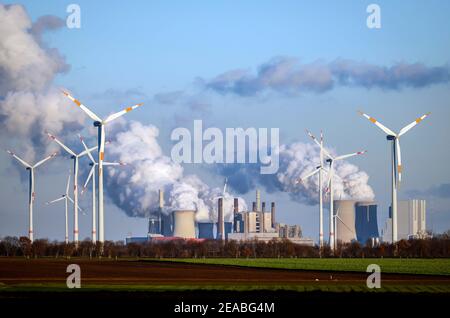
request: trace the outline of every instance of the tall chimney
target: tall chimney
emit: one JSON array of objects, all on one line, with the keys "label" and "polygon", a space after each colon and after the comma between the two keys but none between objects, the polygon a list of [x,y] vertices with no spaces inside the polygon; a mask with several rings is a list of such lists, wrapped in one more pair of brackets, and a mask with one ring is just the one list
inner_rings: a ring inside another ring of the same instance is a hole
[{"label": "tall chimney", "polygon": [[235,232],[239,232],[240,229],[238,229],[237,221],[237,217],[239,210],[239,205],[238,198],[234,198],[234,204],[233,221],[233,231]]},{"label": "tall chimney", "polygon": [[255,212],[256,210],[256,202],[253,202],[253,204],[252,211]]},{"label": "tall chimney", "polygon": [[223,198],[219,198],[218,201],[218,215],[217,234],[217,238],[223,240],[225,237],[224,228],[224,224],[223,205]]},{"label": "tall chimney", "polygon": [[272,202],[271,205],[271,218],[272,228],[275,228],[275,202]]},{"label": "tall chimney", "polygon": [[161,210],[164,206],[164,191],[161,189],[159,189],[159,207]]},{"label": "tall chimney", "polygon": [[258,188],[256,191],[256,210],[254,211],[261,211],[260,209],[261,207],[261,205],[260,192]]},{"label": "tall chimney", "polygon": [[162,212],[164,205],[164,191],[161,189],[159,189],[159,203],[158,220],[158,225],[159,229],[158,234],[162,234]]}]

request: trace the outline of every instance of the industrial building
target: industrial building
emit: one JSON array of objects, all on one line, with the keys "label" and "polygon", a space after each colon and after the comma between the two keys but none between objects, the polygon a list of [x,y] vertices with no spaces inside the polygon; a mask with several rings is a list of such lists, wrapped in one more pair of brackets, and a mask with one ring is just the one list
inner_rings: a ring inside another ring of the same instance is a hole
[{"label": "industrial building", "polygon": [[353,200],[335,200],[334,203],[335,231],[337,241],[343,243],[349,243],[357,240],[359,243],[364,244],[369,240],[377,240],[379,236],[377,217],[377,205],[373,202],[360,202]]},{"label": "industrial building", "polygon": [[195,222],[195,210],[176,210],[169,213],[163,213],[164,209],[164,194],[161,189],[159,192],[159,209],[148,218],[148,233],[147,237],[126,237],[126,243],[139,243],[153,241],[162,241],[170,239],[210,239],[243,241],[255,239],[268,242],[274,239],[287,239],[297,244],[302,244],[311,246],[315,245],[312,239],[303,238],[301,229],[299,225],[292,225],[280,224],[275,222],[275,202],[271,202],[270,211],[266,209],[266,202],[261,202],[260,191],[256,190],[256,200],[252,206],[252,210],[248,211],[239,211],[239,203],[237,198],[234,198],[232,223],[224,220],[224,216],[223,197],[219,198],[217,202],[218,212],[217,222]]},{"label": "industrial building", "polygon": [[[422,238],[427,236],[426,229],[426,200],[410,199],[412,200],[400,201],[398,202],[397,223],[397,235],[398,239]],[[386,221],[382,233],[383,242],[391,242],[392,232],[392,213],[390,207],[389,212],[389,217]]]}]

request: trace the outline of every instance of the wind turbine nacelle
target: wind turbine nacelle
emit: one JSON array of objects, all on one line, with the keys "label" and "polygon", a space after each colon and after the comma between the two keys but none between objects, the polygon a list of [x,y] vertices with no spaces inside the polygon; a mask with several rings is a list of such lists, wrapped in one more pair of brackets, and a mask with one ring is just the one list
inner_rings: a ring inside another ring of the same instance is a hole
[{"label": "wind turbine nacelle", "polygon": [[71,159],[75,159],[75,156],[73,155],[71,155]]},{"label": "wind turbine nacelle", "polygon": [[89,163],[89,166],[93,166],[94,165],[91,161],[91,163]]},{"label": "wind turbine nacelle", "polygon": [[385,139],[390,140],[395,140],[396,137],[392,135],[389,135],[385,137],[387,138]]},{"label": "wind turbine nacelle", "polygon": [[96,121],[92,124],[96,127],[99,127],[103,124],[99,121]]},{"label": "wind turbine nacelle", "polygon": [[331,163],[332,161],[332,159],[326,159],[326,162]]}]

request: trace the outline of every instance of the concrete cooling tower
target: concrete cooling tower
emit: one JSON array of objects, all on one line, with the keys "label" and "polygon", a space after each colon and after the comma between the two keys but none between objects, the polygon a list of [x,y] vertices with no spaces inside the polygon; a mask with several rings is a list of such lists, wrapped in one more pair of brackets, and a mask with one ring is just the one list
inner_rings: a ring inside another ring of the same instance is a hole
[{"label": "concrete cooling tower", "polygon": [[177,210],[173,212],[174,225],[173,236],[183,238],[195,238],[196,233],[195,232],[195,210]]},{"label": "concrete cooling tower", "polygon": [[214,235],[213,231],[214,227],[214,223],[210,222],[202,222],[204,223],[199,223],[197,224],[198,228],[198,238],[209,239],[214,239]]},{"label": "concrete cooling tower", "polygon": [[360,243],[364,244],[370,239],[379,237],[378,225],[377,220],[377,205],[373,202],[358,202],[355,207],[356,219],[356,228],[357,238]]},{"label": "concrete cooling tower", "polygon": [[335,223],[336,231],[335,229],[336,240],[344,243],[349,243],[357,239],[355,225],[355,205],[356,201],[352,200],[334,200],[334,207]]}]

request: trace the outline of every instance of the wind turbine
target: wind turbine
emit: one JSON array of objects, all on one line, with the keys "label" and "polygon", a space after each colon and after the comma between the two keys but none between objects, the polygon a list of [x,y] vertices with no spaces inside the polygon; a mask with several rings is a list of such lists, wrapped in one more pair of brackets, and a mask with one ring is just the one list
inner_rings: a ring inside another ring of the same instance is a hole
[{"label": "wind turbine", "polygon": [[94,126],[98,128],[98,193],[99,227],[99,240],[102,245],[104,241],[104,209],[103,186],[103,167],[105,144],[105,125],[120,117],[136,108],[141,106],[142,103],[138,104],[128,107],[123,110],[116,113],[110,115],[103,120],[90,110],[84,105],[79,101],[66,92],[62,92],[86,113],[90,118],[94,120]]},{"label": "wind turbine", "polygon": [[334,222],[334,204],[333,199],[334,201],[333,185],[334,177],[341,178],[337,175],[335,175],[334,163],[341,160],[366,153],[368,151],[361,151],[344,155],[333,157],[324,147],[314,136],[310,135],[314,142],[319,145],[320,149],[324,152],[323,153],[329,158],[325,161],[329,163],[328,178],[328,190],[330,194],[330,204],[329,219],[330,225],[329,223],[330,233],[330,247],[333,251],[335,248],[335,243]]},{"label": "wind turbine", "polygon": [[[96,222],[96,192],[95,171],[98,164],[95,160],[81,135],[79,135],[81,141],[84,147],[88,152],[88,156],[92,162],[90,164],[91,168],[86,181],[81,192],[83,194],[91,178],[92,178],[92,244],[96,244],[97,239]],[[122,166],[126,164],[121,162],[117,163],[103,162],[104,166],[115,166],[120,165]]]},{"label": "wind turbine", "polygon": [[[322,174],[325,170],[323,166],[323,135],[321,131],[320,140],[320,162],[319,166],[317,166],[315,170],[302,177],[296,181],[296,184],[300,183],[318,173],[319,179],[319,245],[321,249],[323,246],[323,189],[322,187],[323,183],[322,179],[324,174]],[[315,136],[310,132],[306,130],[307,134],[314,140],[316,140]]]},{"label": "wind turbine", "polygon": [[[78,216],[78,177],[79,163],[79,159],[85,155],[89,152],[89,150],[85,150],[77,154],[68,147],[53,135],[48,132],[47,131],[47,135],[54,141],[62,147],[67,153],[71,155],[71,159],[73,159],[74,167],[73,172],[74,170],[74,186],[73,190],[74,196],[74,243],[78,245],[79,239]],[[98,146],[91,148],[91,150],[95,150]]]},{"label": "wind turbine", "polygon": [[391,155],[392,169],[391,173],[392,191],[392,202],[391,206],[392,212],[392,243],[395,243],[397,240],[397,190],[399,185],[401,181],[402,171],[403,173],[401,158],[401,152],[399,138],[423,120],[428,116],[429,116],[430,112],[418,118],[414,121],[401,129],[398,134],[392,131],[392,130],[386,127],[379,122],[374,118],[360,111],[359,110],[359,114],[365,117],[374,124],[387,134],[386,139],[392,142],[392,151]]},{"label": "wind turbine", "polygon": [[[72,202],[74,205],[74,202],[72,198],[71,198],[69,194],[70,178],[70,172],[69,174],[65,193],[59,198],[45,203],[48,205],[52,204],[59,201],[64,200],[65,202],[65,243],[67,244],[69,243],[68,228],[68,201]],[[83,210],[79,207],[77,208],[81,211]]]},{"label": "wind turbine", "polygon": [[35,197],[35,183],[34,170],[41,165],[52,158],[56,156],[57,151],[38,162],[33,165],[31,165],[19,157],[14,153],[9,150],[6,151],[20,162],[29,172],[29,228],[28,233],[30,241],[33,242],[33,205]]}]

